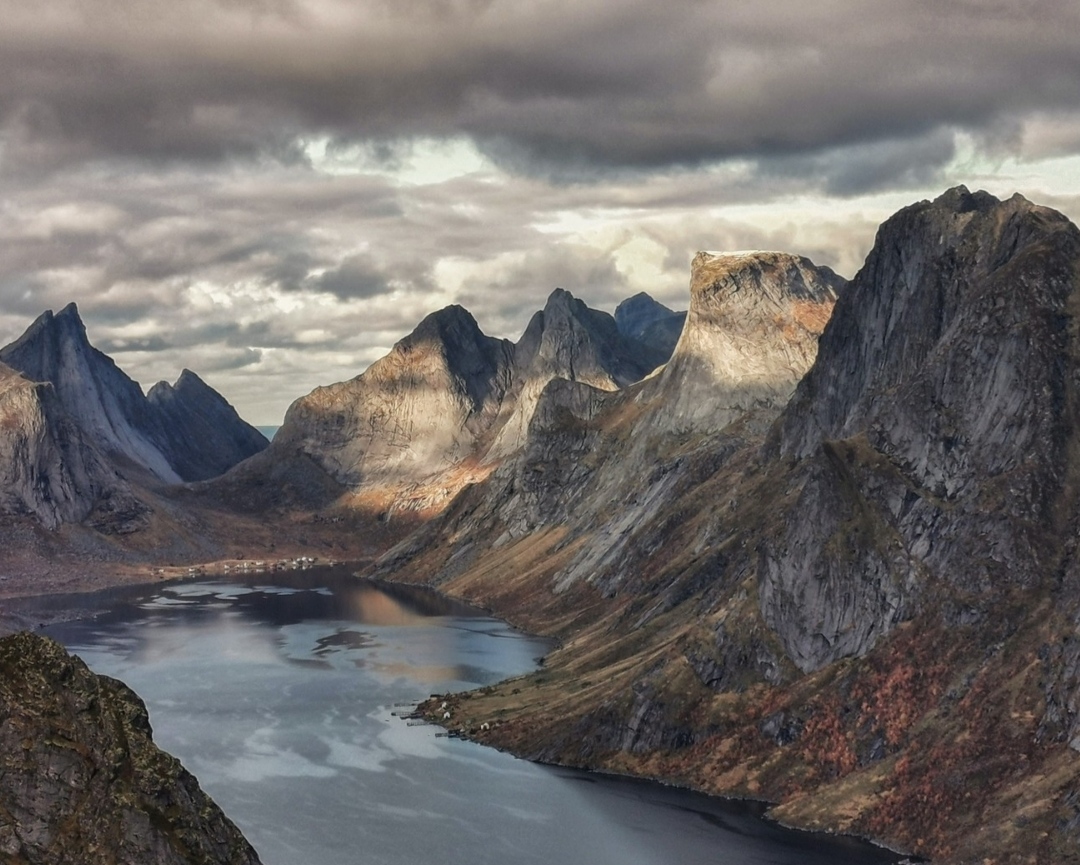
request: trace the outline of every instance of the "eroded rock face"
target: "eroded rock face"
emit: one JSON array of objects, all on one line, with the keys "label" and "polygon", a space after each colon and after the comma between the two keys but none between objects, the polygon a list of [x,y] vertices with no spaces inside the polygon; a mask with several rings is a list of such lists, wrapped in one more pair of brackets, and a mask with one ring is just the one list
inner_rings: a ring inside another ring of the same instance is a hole
[{"label": "eroded rock face", "polygon": [[760,588],[762,612],[802,670],[816,669],[840,657],[861,654],[917,604],[920,568],[974,595],[989,596],[1007,586],[1034,586],[1055,570],[1065,528],[1076,508],[1069,459],[1075,444],[1079,345],[1070,325],[1080,291],[1080,232],[1062,215],[1017,196],[1005,201],[958,187],[935,200],[907,207],[883,225],[863,268],[843,294],[821,340],[818,359],[778,423],[767,453],[799,461],[806,502],[789,513],[783,535],[765,546]]},{"label": "eroded rock face", "polygon": [[51,640],[24,632],[0,640],[0,815],[0,859],[28,865],[111,865],[118,862],[146,865],[258,865],[258,855],[178,761],[153,745],[146,709],[137,696],[120,682],[92,674],[82,662]]},{"label": "eroded rock face", "polygon": [[328,474],[345,487],[382,483],[405,484],[428,479],[475,455],[491,429],[509,387],[514,353],[512,343],[484,336],[467,310],[453,305],[426,317],[412,333],[394,346],[392,352],[350,381],[319,388],[294,403],[272,445],[272,454],[301,453],[316,461]]}]

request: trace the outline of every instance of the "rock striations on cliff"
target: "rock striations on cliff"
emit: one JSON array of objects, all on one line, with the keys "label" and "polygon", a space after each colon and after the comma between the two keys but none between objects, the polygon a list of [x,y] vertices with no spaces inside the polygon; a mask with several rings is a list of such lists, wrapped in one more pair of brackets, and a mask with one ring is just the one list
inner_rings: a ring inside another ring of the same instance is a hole
[{"label": "rock striations on cliff", "polygon": [[91,673],[84,663],[47,638],[23,632],[0,640],[0,822],[0,860],[27,865],[109,865],[120,862],[148,865],[259,865],[256,852],[177,760],[155,747],[145,705],[121,682]]},{"label": "rock striations on cliff", "polygon": [[200,480],[219,473],[267,446],[264,436],[241,420],[223,398],[186,370],[174,387],[162,382],[153,389],[150,397],[107,356],[92,346],[74,302],[57,313],[46,311],[14,342],[0,350],[0,361],[34,382],[49,382],[64,413],[100,451],[124,465],[140,467],[163,483]]},{"label": "rock striations on cliff", "polygon": [[728,253],[699,252],[691,265],[690,304],[685,324],[671,359],[657,377],[643,388],[643,399],[660,401],[653,415],[653,426],[671,432],[716,431],[755,412],[771,421],[775,410],[783,407],[816,357],[818,338],[830,317],[838,292],[847,282],[828,268],[815,265],[806,258],[785,253],[756,251]]},{"label": "rock striations on cliff", "polygon": [[511,342],[485,336],[467,310],[455,305],[428,315],[411,334],[397,343],[389,353],[351,381],[321,387],[292,404],[266,458],[258,462],[271,470],[275,463],[290,462],[301,466],[309,464],[339,486],[343,493],[365,490],[374,497],[392,497],[397,492],[440,478],[474,459],[488,437],[510,384],[513,353]]},{"label": "rock striations on cliff", "polygon": [[784,822],[871,835],[942,861],[1067,862],[1080,846],[1080,659],[1080,565],[1075,538],[1080,519],[1080,231],[1062,215],[1017,196],[1005,201],[961,187],[902,210],[882,226],[864,266],[849,285],[780,254],[701,256],[695,262],[690,310],[678,348],[663,371],[615,395],[554,382],[540,398],[524,449],[384,559],[379,574],[424,578],[562,640],[533,679],[472,696],[452,716],[498,721],[479,737],[537,758],[653,775],[723,793],[768,798]]}]

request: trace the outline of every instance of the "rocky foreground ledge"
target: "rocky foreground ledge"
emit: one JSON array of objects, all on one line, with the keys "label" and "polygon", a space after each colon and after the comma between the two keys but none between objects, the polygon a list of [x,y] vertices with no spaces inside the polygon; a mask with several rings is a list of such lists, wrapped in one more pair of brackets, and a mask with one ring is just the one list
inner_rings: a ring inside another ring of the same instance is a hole
[{"label": "rocky foreground ledge", "polygon": [[50,639],[24,632],[0,639],[0,861],[22,865],[109,865],[120,862],[144,865],[259,865],[257,853],[178,761],[155,746],[145,704],[121,682],[92,673],[84,663]]}]

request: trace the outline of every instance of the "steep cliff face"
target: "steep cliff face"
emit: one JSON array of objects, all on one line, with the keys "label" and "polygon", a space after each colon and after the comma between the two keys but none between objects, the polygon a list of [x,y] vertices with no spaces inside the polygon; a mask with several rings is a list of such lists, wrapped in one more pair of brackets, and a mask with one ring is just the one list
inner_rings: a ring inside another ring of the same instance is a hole
[{"label": "steep cliff face", "polygon": [[42,314],[18,340],[0,350],[0,360],[31,380],[51,383],[67,415],[103,450],[134,461],[165,482],[174,483],[182,480],[155,442],[164,435],[159,420],[149,411],[141,388],[108,357],[90,345],[76,306],[73,302],[54,315],[51,310]]},{"label": "steep cliff face", "polygon": [[24,632],[0,640],[0,814],[0,859],[28,865],[110,865],[117,862],[137,862],[141,865],[258,865],[258,856],[235,827],[199,787],[197,781],[176,760],[153,745],[147,711],[138,697],[120,682],[95,675],[53,641]]},{"label": "steep cliff face", "polygon": [[775,252],[701,253],[693,259],[690,284],[691,301],[685,325],[671,359],[657,377],[641,390],[644,399],[663,401],[649,421],[657,431],[684,432],[716,431],[754,411],[769,416],[784,405],[816,357],[818,337],[830,317],[837,293],[846,282],[827,267],[819,267],[803,257]]},{"label": "steep cliff face", "polygon": [[125,485],[98,451],[89,443],[75,424],[66,417],[51,384],[31,382],[0,363],[0,512],[10,514],[33,514],[46,528],[53,529],[66,522],[80,522],[88,517],[101,497],[122,491]]},{"label": "steep cliff face", "polygon": [[140,466],[165,483],[199,480],[218,474],[265,447],[267,443],[258,432],[241,420],[229,403],[187,370],[173,387],[161,382],[145,397],[139,385],[118,368],[114,361],[91,345],[75,304],[70,304],[58,313],[44,312],[18,340],[0,350],[0,360],[33,382],[50,382],[65,416],[105,455]]},{"label": "steep cliff face", "polygon": [[977,599],[992,597],[1009,586],[1034,587],[1062,568],[1063,547],[1076,507],[1073,476],[1077,442],[1077,344],[1072,322],[1080,293],[1080,233],[1064,216],[1017,196],[1005,202],[960,188],[902,211],[882,225],[873,251],[845,294],[821,340],[818,363],[800,385],[770,444],[771,453],[800,460],[805,486],[780,538],[764,546],[760,587],[763,614],[803,670],[814,670],[840,657],[864,652],[878,636],[912,613],[926,574],[933,574]]},{"label": "steep cliff face", "polygon": [[259,431],[241,419],[234,408],[216,391],[204,383],[194,372],[184,369],[174,386],[160,381],[147,393],[147,400],[161,419],[162,436],[158,441],[170,464],[185,481],[205,480],[222,474],[234,465],[265,449],[269,443]]}]

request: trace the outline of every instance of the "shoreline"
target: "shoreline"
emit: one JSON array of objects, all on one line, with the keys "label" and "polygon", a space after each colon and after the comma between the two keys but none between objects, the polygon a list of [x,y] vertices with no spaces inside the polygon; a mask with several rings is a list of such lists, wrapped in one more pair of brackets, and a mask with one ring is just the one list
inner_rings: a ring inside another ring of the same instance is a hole
[{"label": "shoreline", "polygon": [[119,589],[157,586],[206,578],[245,575],[252,576],[283,571],[298,570],[302,567],[342,567],[357,568],[366,563],[367,559],[338,560],[309,557],[310,561],[300,566],[279,565],[284,559],[220,559],[192,565],[145,565],[121,566],[98,574],[91,568],[75,574],[47,575],[27,586],[24,579],[0,575],[0,638],[20,631],[37,631],[50,625],[84,618],[90,611],[74,606],[70,609],[45,610],[34,608],[35,602],[42,603],[45,599],[94,594]]},{"label": "shoreline", "polygon": [[[744,805],[752,808],[756,817],[779,828],[814,837],[851,840],[866,844],[895,857],[895,865],[913,865],[930,861],[894,849],[874,838],[817,828],[806,828],[776,820],[769,812],[777,803],[752,797],[720,794],[663,778],[618,771],[599,766],[579,765],[529,757],[515,749],[484,741],[464,728],[452,729],[440,722],[434,713],[439,700],[447,698],[457,700],[480,689],[473,689],[432,696],[412,705],[412,710],[402,720],[419,719],[444,731],[446,735],[501,752],[536,765],[588,774],[604,780],[650,785],[703,797],[719,803]],[[13,601],[19,606],[33,607],[34,602],[67,595],[92,595],[115,589],[149,588],[197,581],[201,578],[265,574],[274,573],[269,569],[226,570],[224,564],[236,560],[222,560],[197,566],[175,566],[166,574],[153,574],[154,579],[146,579],[146,574],[118,574],[107,584],[89,578],[75,591],[56,591],[25,595],[0,601],[0,636],[4,635],[4,601]],[[85,618],[93,618],[98,611],[74,605],[43,613],[40,609],[34,611],[42,621],[35,623],[24,615],[31,626],[26,630],[36,630],[49,625]],[[480,607],[429,585],[367,578],[353,572],[354,579],[390,586],[403,585],[423,589],[450,600]],[[311,567],[348,567],[358,562],[326,562],[313,562]],[[483,610],[525,633],[542,637],[524,629],[491,610]],[[494,684],[497,688],[515,677]],[[541,658],[537,668],[542,670],[543,662]],[[189,568],[199,572],[188,573]]]}]

